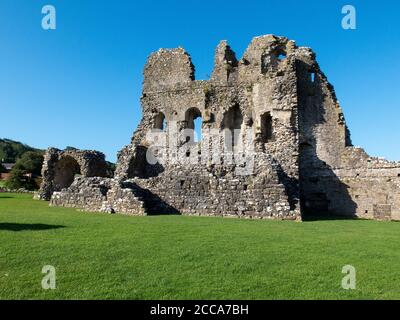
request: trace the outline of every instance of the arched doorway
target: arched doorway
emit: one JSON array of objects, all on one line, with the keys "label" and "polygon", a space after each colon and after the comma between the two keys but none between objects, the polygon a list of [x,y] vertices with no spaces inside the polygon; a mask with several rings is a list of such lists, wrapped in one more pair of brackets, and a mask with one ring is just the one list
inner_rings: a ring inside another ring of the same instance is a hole
[{"label": "arched doorway", "polygon": [[53,185],[54,187],[54,191],[59,191],[70,186],[73,182],[76,175],[80,175],[81,171],[79,163],[71,156],[63,156],[55,165],[55,173]]}]

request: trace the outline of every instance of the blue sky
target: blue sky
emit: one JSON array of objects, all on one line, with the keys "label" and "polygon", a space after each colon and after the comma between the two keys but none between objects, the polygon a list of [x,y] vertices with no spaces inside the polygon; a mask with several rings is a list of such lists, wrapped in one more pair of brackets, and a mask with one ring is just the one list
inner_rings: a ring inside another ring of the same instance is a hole
[{"label": "blue sky", "polygon": [[[141,117],[140,103],[142,72],[147,56],[161,47],[171,48],[181,46],[189,52],[196,67],[196,79],[206,79],[212,73],[214,50],[220,39],[226,39],[240,58],[253,36],[272,33],[296,40],[297,44],[314,48],[321,67],[335,88],[352,134],[353,144],[362,146],[372,155],[383,156],[391,160],[400,160],[400,92],[399,88],[400,54],[400,2],[395,0],[367,1],[304,0],[268,1],[224,1],[220,0],[206,1],[175,0],[155,1],[67,0],[0,0],[0,109],[1,113],[0,136],[18,140],[39,148],[73,146],[85,149],[96,149],[104,152],[109,160],[115,161],[117,151],[130,142],[130,138]],[[46,31],[41,28],[41,8],[48,3],[54,5],[57,11],[57,30]],[[347,3],[357,8],[357,30],[343,30],[341,26],[341,8]]]}]

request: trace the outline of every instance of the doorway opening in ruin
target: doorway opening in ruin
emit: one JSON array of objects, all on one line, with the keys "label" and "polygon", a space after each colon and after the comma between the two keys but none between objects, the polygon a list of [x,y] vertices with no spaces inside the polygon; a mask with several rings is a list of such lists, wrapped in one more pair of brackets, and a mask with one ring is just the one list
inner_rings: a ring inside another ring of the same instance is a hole
[{"label": "doorway opening in ruin", "polygon": [[71,156],[64,156],[57,162],[55,166],[54,187],[54,191],[59,191],[70,186],[73,182],[76,175],[80,175],[81,171],[79,163]]},{"label": "doorway opening in ruin", "polygon": [[262,141],[265,143],[269,143],[267,142],[273,141],[274,137],[273,126],[273,120],[270,112],[267,112],[262,115],[261,116],[261,131]]},{"label": "doorway opening in ruin", "polygon": [[161,160],[158,158],[163,156],[159,154],[156,155],[151,148],[147,148],[146,146],[140,145],[135,148],[135,152],[129,163],[127,174],[127,179],[138,178],[146,179],[148,178],[157,176],[164,171],[164,167],[157,161]]},{"label": "doorway opening in ruin", "polygon": [[128,169],[128,179],[134,178],[135,177],[144,178],[146,175],[145,171],[146,160],[146,156],[147,148],[143,146],[138,146],[135,151],[134,155],[130,161]]},{"label": "doorway opening in ruin", "polygon": [[200,110],[194,107],[189,109],[188,109],[185,114],[186,128],[190,130],[186,130],[186,142],[192,143],[196,142],[200,142],[202,139],[202,116]]},{"label": "doorway opening in ruin", "polygon": [[166,131],[167,127],[167,123],[165,115],[161,112],[160,112],[155,116],[154,121],[154,129],[157,129],[162,131]]},{"label": "doorway opening in ruin", "polygon": [[225,148],[230,152],[234,151],[239,144],[240,134],[243,121],[243,116],[241,111],[239,105],[236,104],[227,111],[224,115],[222,123],[221,128],[224,132],[224,140]]}]

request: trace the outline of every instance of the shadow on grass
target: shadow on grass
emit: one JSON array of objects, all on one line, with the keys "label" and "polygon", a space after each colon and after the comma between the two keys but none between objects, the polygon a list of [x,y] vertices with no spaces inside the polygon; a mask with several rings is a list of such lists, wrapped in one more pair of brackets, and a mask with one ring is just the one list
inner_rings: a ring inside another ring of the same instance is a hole
[{"label": "shadow on grass", "polygon": [[11,199],[15,197],[9,196],[4,196],[0,194],[0,199]]},{"label": "shadow on grass", "polygon": [[342,220],[367,220],[356,216],[351,216],[331,215],[306,215],[302,217],[302,221],[306,222],[319,221],[323,221]]},{"label": "shadow on grass", "polygon": [[13,231],[37,231],[54,229],[65,228],[65,226],[59,225],[36,224],[31,224],[13,223],[0,223],[0,230]]}]

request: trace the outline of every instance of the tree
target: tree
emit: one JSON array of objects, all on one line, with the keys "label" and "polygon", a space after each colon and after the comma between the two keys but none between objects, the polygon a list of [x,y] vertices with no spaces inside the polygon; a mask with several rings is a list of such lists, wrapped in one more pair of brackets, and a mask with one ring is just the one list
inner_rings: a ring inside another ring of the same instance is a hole
[{"label": "tree", "polygon": [[26,152],[30,151],[34,151],[39,153],[44,154],[43,150],[36,149],[29,146],[16,141],[14,141],[10,139],[0,139],[0,160],[4,163],[14,163]]},{"label": "tree", "polygon": [[[16,163],[11,170],[9,178],[6,181],[6,187],[10,189],[18,189],[23,188],[29,190],[33,190],[38,188],[35,178],[36,177],[40,176],[43,161],[43,157],[39,152],[29,151],[24,153],[21,157]],[[31,173],[31,176],[27,175]]]},{"label": "tree", "polygon": [[37,152],[29,151],[25,153],[21,156],[21,157],[16,163],[12,170],[15,168],[17,170],[21,170],[26,172],[24,173],[32,173],[33,176],[40,176],[43,162],[43,156]]},{"label": "tree", "polygon": [[23,188],[28,190],[32,190],[35,189],[34,183],[31,179],[26,176],[24,171],[20,169],[15,169],[13,168],[10,173],[10,177],[6,180],[5,186],[10,189],[14,190]]},{"label": "tree", "polygon": [[74,147],[70,146],[67,146],[65,149],[65,151],[77,151],[78,149]]},{"label": "tree", "polygon": [[108,162],[107,160],[107,176],[112,177],[114,176],[114,173],[116,169],[116,164],[111,162]]}]

